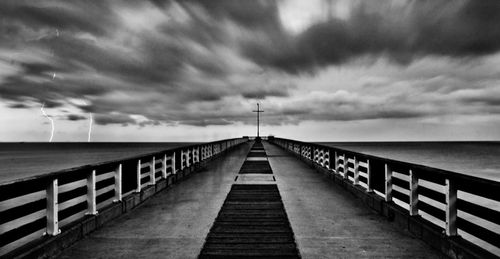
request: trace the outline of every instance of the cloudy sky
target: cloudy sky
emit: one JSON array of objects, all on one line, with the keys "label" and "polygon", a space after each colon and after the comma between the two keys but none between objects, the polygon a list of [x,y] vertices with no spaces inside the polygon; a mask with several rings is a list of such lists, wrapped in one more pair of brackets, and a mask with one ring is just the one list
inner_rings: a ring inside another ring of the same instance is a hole
[{"label": "cloudy sky", "polygon": [[54,124],[53,141],[87,141],[90,125],[92,141],[201,141],[255,134],[255,104],[260,101],[264,110],[261,133],[306,140],[356,141],[377,140],[500,140],[500,0],[440,0],[426,1],[384,0],[357,1],[349,0],[326,1],[322,0],[240,1],[236,0],[174,1],[64,1],[1,0],[0,5],[0,141],[49,141]]}]

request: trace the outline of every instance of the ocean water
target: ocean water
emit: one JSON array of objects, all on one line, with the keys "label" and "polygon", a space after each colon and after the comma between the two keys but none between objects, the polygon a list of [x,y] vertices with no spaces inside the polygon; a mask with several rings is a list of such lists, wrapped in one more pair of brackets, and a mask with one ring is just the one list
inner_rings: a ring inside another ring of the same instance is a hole
[{"label": "ocean water", "polygon": [[59,170],[95,163],[103,162],[131,157],[177,147],[189,145],[196,143],[165,142],[167,143],[0,143],[0,183],[31,176],[53,172]]},{"label": "ocean water", "polygon": [[[140,143],[114,143],[0,143],[0,183],[12,180],[88,164],[114,160],[186,145],[195,144],[186,142]],[[392,159],[420,164],[490,179],[500,181],[500,142],[318,142],[321,144]]]},{"label": "ocean water", "polygon": [[318,143],[325,145],[386,158],[409,162],[452,171],[484,178],[500,181],[500,142],[494,141],[484,142],[324,142]]}]

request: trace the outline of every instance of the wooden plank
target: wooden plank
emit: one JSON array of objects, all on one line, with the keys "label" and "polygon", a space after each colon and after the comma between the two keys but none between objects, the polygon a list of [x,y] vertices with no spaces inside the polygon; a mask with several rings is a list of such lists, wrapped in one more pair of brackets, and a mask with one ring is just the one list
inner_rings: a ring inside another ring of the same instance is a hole
[{"label": "wooden plank", "polygon": [[113,199],[115,198],[112,197],[107,199],[99,203],[98,203],[97,207],[99,211],[100,210],[105,207],[108,206],[113,203]]},{"label": "wooden plank", "polygon": [[113,191],[114,194],[114,185],[110,185],[104,188],[102,188],[96,191],[96,195],[98,196],[104,193],[111,191]]},{"label": "wooden plank", "polygon": [[19,206],[11,208],[7,210],[0,212],[0,225],[4,224],[6,223],[33,213],[41,210],[45,210],[46,208],[46,200],[44,199],[39,199],[41,200],[34,201],[24,204],[20,204]]},{"label": "wooden plank", "polygon": [[440,220],[445,221],[446,217],[445,211],[431,205],[430,205],[423,201],[419,201],[419,210],[423,211],[428,214]]},{"label": "wooden plank", "polygon": [[115,173],[113,170],[112,172],[108,172],[100,175],[96,175],[96,182],[99,182],[107,179],[114,178],[114,173]]},{"label": "wooden plank", "polygon": [[459,179],[461,180],[456,181],[457,188],[462,191],[479,196],[500,202],[500,194],[499,190],[500,188],[500,182],[485,182],[483,178],[479,181],[474,181],[463,179]]},{"label": "wooden plank", "polygon": [[233,185],[221,209],[217,218],[212,227],[201,252],[199,258],[212,258],[215,256],[224,256],[228,258],[252,258],[256,256],[278,258],[299,258],[297,248],[293,238],[293,233],[289,223],[276,185]]},{"label": "wooden plank", "polygon": [[42,237],[43,236],[45,232],[45,228],[43,228],[22,237],[14,241],[4,245],[0,245],[0,256],[2,256],[8,253],[21,246],[38,239]]},{"label": "wooden plank", "polygon": [[63,203],[76,197],[79,197],[83,195],[87,195],[87,190],[88,192],[87,186],[83,186],[72,190],[64,192],[65,193],[59,193],[58,197],[59,201],[59,203]]},{"label": "wooden plank", "polygon": [[153,185],[156,183],[156,176],[155,178],[156,168],[155,170],[156,162],[155,162],[156,160],[154,156],[151,158],[150,165],[150,184]]},{"label": "wooden plank", "polygon": [[496,210],[479,205],[470,202],[465,200],[459,199],[457,201],[457,209],[478,217],[485,220],[492,222],[498,225],[500,225],[500,212]]},{"label": "wooden plank", "polygon": [[456,225],[457,215],[457,187],[454,181],[446,178],[445,184],[446,204],[446,210],[445,208],[446,216],[446,221],[445,219],[446,227],[445,229],[448,236],[453,236],[457,235],[457,229]]},{"label": "wooden plank", "polygon": [[114,190],[110,190],[110,191],[103,193],[96,197],[96,204],[100,204],[113,198],[114,196]]},{"label": "wooden plank", "polygon": [[462,230],[472,235],[493,245],[497,247],[500,247],[500,234],[499,234],[488,229],[484,227],[480,226],[460,217],[457,220],[457,226]]},{"label": "wooden plank", "polygon": [[141,160],[138,160],[137,162],[136,179],[136,192],[141,192],[142,187],[141,178],[142,178],[141,173]]},{"label": "wooden plank", "polygon": [[[12,218],[11,218],[0,225],[0,233],[4,233],[30,223],[41,219],[45,219],[46,215],[46,211],[45,207],[42,209],[29,214],[26,214],[23,216]],[[3,217],[1,221],[4,221]],[[45,205],[45,200],[44,203]]]},{"label": "wooden plank", "polygon": [[358,161],[356,157],[353,158],[354,163],[353,174],[354,172],[353,183],[354,185],[358,185],[359,183],[359,165]]},{"label": "wooden plank", "polygon": [[114,181],[115,179],[115,197],[114,201],[117,202],[122,201],[122,192],[123,194],[122,185],[122,164],[119,164],[116,170],[115,176]]},{"label": "wooden plank", "polygon": [[370,161],[371,160],[367,160],[366,165],[367,163],[366,167],[367,171],[366,172],[366,176],[367,192],[373,192],[374,188],[373,187],[373,183],[372,179],[373,179],[372,167]]},{"label": "wooden plank", "polygon": [[401,192],[395,189],[393,189],[391,193],[392,193],[392,197],[397,199],[407,204],[409,203],[409,197],[408,195]]},{"label": "wooden plank", "polygon": [[74,215],[83,211],[85,214],[89,214],[87,213],[88,209],[88,205],[85,200],[84,202],[82,202],[74,204],[71,206],[64,209],[59,212],[60,220],[63,220]]},{"label": "wooden plank", "polygon": [[59,190],[58,188],[59,193],[63,193],[81,187],[86,186],[86,179],[82,179],[77,181],[68,183],[63,185],[59,185]]},{"label": "wooden plank", "polygon": [[393,175],[392,178],[392,184],[397,186],[406,190],[408,190],[410,189],[409,184],[409,182],[401,179]]},{"label": "wooden plank", "polygon": [[11,230],[0,234],[0,247],[1,247],[13,242],[33,233],[42,229],[45,230],[47,225],[46,219],[45,218],[41,218],[41,219],[36,220],[27,224],[24,224],[18,228],[13,229]]},{"label": "wooden plank", "polygon": [[392,199],[392,171],[389,164],[386,163],[385,166],[385,200],[386,202],[390,202]]},{"label": "wooden plank", "polygon": [[0,201],[4,201],[22,196],[26,196],[26,195],[44,190],[48,179],[34,179],[34,180],[12,183],[14,184],[2,185],[0,188]]},{"label": "wooden plank", "polygon": [[85,217],[86,213],[86,205],[84,209],[80,211],[76,213],[75,213],[68,217],[60,220],[60,226],[63,227],[71,223],[84,217]]},{"label": "wooden plank", "polygon": [[58,179],[54,179],[47,185],[46,190],[47,194],[46,195],[46,199],[47,203],[46,212],[47,213],[46,222],[47,234],[52,236],[59,235],[60,231],[58,224],[59,220],[58,219]]},{"label": "wooden plank", "polygon": [[65,210],[66,208],[71,207],[77,204],[84,202],[86,202],[87,198],[86,194],[79,196],[70,200],[68,200],[64,202],[59,204],[59,211]]},{"label": "wooden plank", "polygon": [[416,174],[411,170],[410,169],[409,176],[410,180],[409,182],[410,186],[409,203],[409,210],[410,216],[414,216],[418,215],[418,179]]},{"label": "wooden plank", "polygon": [[38,200],[43,199],[44,201],[46,197],[46,193],[45,189],[40,191],[39,191],[20,196],[10,199],[4,200],[0,202],[0,212],[3,211],[19,206],[20,204],[24,204],[32,202]]},{"label": "wooden plank", "polygon": [[115,181],[113,176],[112,178],[108,178],[104,180],[97,182],[96,183],[96,190],[100,190],[100,189],[109,187],[110,186],[114,186]]},{"label": "wooden plank", "polygon": [[418,188],[418,194],[424,196],[441,203],[444,204],[446,203],[446,195],[443,193],[428,188],[420,185]]},{"label": "wooden plank", "polygon": [[87,179],[87,205],[88,211],[86,212],[90,215],[95,215],[97,214],[96,201],[96,184],[95,177],[96,179],[95,170],[93,170],[88,174]]}]

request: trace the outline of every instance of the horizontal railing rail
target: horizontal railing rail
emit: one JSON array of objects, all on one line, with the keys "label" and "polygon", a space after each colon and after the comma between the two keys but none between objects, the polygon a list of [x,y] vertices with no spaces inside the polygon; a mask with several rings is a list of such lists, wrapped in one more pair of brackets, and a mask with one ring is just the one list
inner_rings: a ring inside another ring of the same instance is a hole
[{"label": "horizontal railing rail", "polygon": [[119,160],[87,165],[12,181],[0,184],[0,257],[21,246],[45,236],[57,236],[64,227],[88,215],[96,215],[102,209],[111,204],[122,201],[123,197],[135,192],[138,192],[160,180],[176,174],[181,170],[192,167],[232,147],[247,141],[248,138],[237,138],[199,144],[189,145]]},{"label": "horizontal railing rail", "polygon": [[446,236],[461,236],[466,240],[498,255],[500,248],[500,182],[426,166],[351,151],[339,148],[312,143],[280,138],[269,138],[269,141],[301,157],[310,161],[353,184],[362,188],[368,193],[372,192],[384,198],[386,202],[393,203],[405,209],[410,216],[419,216],[441,229]]}]

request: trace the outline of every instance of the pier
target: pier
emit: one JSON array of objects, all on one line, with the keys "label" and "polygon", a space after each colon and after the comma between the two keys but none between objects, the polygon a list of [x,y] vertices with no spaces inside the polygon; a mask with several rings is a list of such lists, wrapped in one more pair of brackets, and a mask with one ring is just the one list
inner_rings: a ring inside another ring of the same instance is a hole
[{"label": "pier", "polygon": [[259,258],[370,258],[374,257],[443,258],[495,258],[500,238],[496,228],[487,226],[500,225],[500,212],[489,201],[500,202],[500,183],[447,171],[300,141],[270,137],[264,140],[244,138],[226,140],[184,147],[96,165],[90,165],[0,185],[0,255],[4,257],[49,258]]}]

